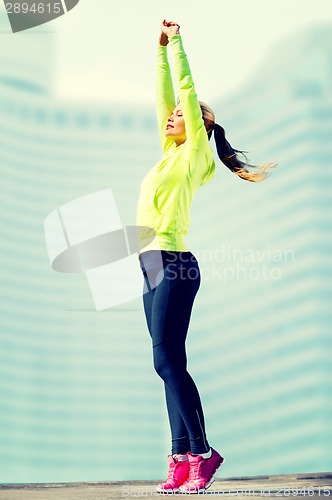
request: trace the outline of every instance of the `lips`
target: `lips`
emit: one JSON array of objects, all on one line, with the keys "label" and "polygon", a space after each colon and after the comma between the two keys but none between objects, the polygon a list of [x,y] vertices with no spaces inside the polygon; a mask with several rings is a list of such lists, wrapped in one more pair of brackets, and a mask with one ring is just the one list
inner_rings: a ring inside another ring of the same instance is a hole
[{"label": "lips", "polygon": [[175,128],[171,125],[169,123],[166,127],[166,129],[171,128]]}]

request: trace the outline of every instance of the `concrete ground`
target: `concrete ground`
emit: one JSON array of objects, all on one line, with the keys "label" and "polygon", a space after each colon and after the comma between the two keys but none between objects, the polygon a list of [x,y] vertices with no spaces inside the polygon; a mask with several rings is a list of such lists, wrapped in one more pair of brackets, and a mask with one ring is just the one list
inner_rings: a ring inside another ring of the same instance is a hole
[{"label": "concrete ground", "polygon": [[[37,484],[0,484],[0,500],[102,500],[132,498],[160,497],[167,498],[182,499],[189,496],[188,494],[158,494],[155,490],[155,486],[159,481],[140,480],[142,481],[96,482]],[[332,496],[332,472],[258,476],[236,477],[216,479],[209,489],[199,495],[214,497],[237,497],[238,500],[250,498],[255,499],[266,497],[307,497],[324,500]],[[198,495],[189,495],[194,498]]]}]

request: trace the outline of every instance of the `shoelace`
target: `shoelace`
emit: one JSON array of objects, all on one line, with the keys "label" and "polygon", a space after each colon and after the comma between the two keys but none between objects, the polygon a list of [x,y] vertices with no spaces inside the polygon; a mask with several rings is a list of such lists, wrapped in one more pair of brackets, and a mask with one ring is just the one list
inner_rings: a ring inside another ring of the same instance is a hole
[{"label": "shoelace", "polygon": [[199,463],[191,464],[190,463],[189,480],[196,480],[200,478],[199,473],[200,466],[201,462],[197,462]]},{"label": "shoelace", "polygon": [[176,462],[175,464],[174,462],[169,464],[169,468],[168,472],[167,481],[173,479],[174,470],[176,465]]}]

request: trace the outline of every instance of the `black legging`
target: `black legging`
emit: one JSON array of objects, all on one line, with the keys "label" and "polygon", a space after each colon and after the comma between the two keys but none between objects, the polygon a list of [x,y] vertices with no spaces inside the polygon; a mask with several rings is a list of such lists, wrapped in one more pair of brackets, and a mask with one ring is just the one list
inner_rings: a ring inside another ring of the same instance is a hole
[{"label": "black legging", "polygon": [[187,370],[187,361],[185,344],[193,302],[200,285],[201,277],[197,260],[191,252],[149,250],[144,252],[140,256],[140,265],[144,276],[143,299],[144,308],[148,329],[152,340],[154,368],[164,382],[166,401],[172,437],[172,453],[186,454],[188,450],[196,454],[208,452],[210,448],[206,438],[204,417],[200,398],[196,385]]}]

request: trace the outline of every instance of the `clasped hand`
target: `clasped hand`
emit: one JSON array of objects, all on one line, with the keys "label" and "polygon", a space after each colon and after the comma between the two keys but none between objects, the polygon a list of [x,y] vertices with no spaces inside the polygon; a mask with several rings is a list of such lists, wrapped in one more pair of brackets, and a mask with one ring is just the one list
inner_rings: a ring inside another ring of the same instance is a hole
[{"label": "clasped hand", "polygon": [[173,35],[178,34],[179,34],[179,31],[180,25],[173,21],[168,21],[164,20],[161,24],[161,32],[159,40],[160,45],[167,45],[168,43],[168,38]]}]

